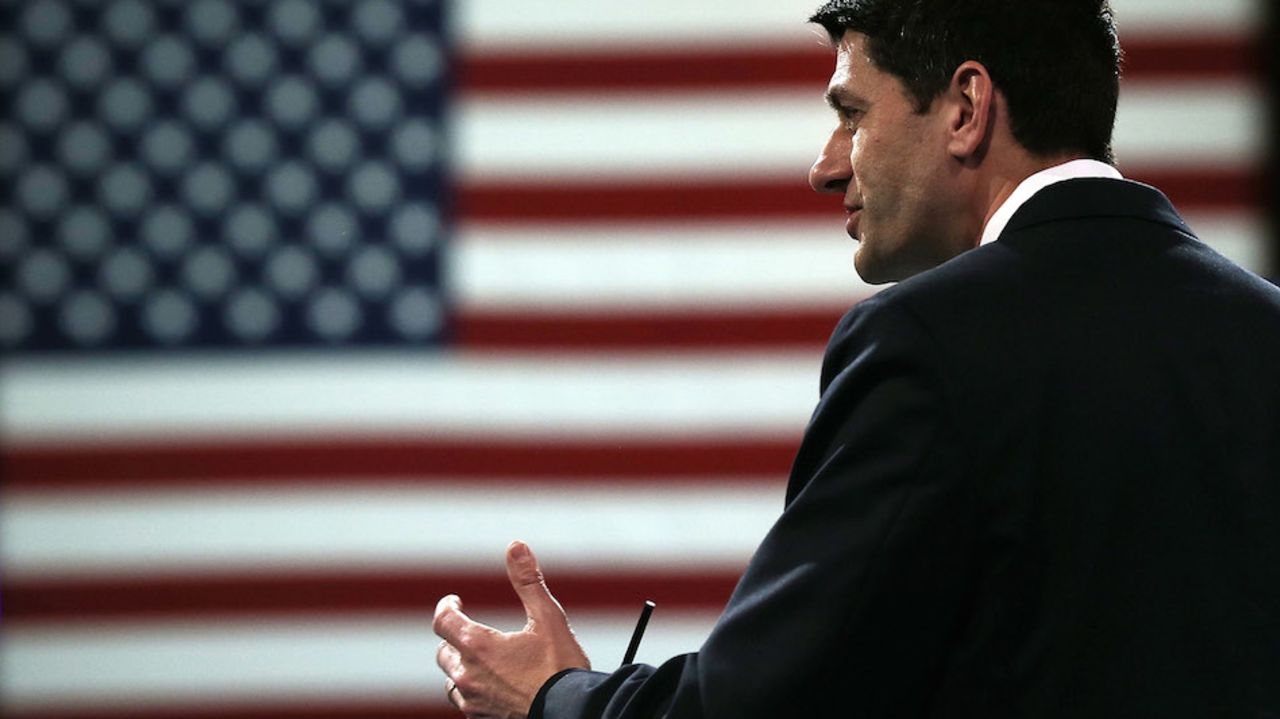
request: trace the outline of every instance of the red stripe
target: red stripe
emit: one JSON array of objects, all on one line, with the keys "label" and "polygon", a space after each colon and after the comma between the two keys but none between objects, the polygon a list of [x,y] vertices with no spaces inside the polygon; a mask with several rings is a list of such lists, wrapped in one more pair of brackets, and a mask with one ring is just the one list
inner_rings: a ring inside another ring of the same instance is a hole
[{"label": "red stripe", "polygon": [[1162,190],[1181,212],[1205,211],[1257,211],[1261,205],[1264,185],[1261,167],[1244,169],[1221,167],[1172,168],[1164,169],[1126,168],[1121,162],[1121,168],[1129,178],[1150,184]]},{"label": "red stripe", "polygon": [[[438,599],[450,593],[461,596],[469,609],[519,612],[520,606],[505,576],[482,576],[463,574],[394,572],[335,574],[306,574],[287,571],[271,572],[258,574],[44,580],[5,580],[2,591],[6,625],[131,620],[190,619],[201,621],[233,618],[314,615],[357,615],[399,613],[431,614]],[[721,610],[739,577],[735,570],[691,573],[554,573],[549,586],[568,611],[599,610],[637,611],[645,599],[652,599],[664,610]]]},{"label": "red stripe", "polygon": [[734,351],[765,349],[794,349],[820,352],[847,306],[779,311],[748,309],[722,312],[674,311],[638,313],[632,312],[584,312],[569,314],[511,313],[465,310],[454,321],[455,342],[463,349],[490,351],[520,350],[583,351],[701,350]]},{"label": "red stripe", "polygon": [[[610,182],[559,180],[536,183],[499,181],[467,184],[460,189],[457,204],[460,220],[487,223],[684,221],[819,217],[830,219],[834,233],[842,230],[840,198],[811,191],[799,170],[794,178],[747,180],[677,180],[662,178]],[[1125,168],[1127,175],[1162,188],[1182,210],[1247,210],[1256,208],[1261,197],[1260,169],[1194,167],[1161,169]]]},{"label": "red stripe", "polygon": [[[316,697],[301,698],[289,703],[253,704],[230,702],[179,705],[171,702],[155,708],[144,704],[69,708],[21,708],[5,707],[4,716],[8,719],[318,719],[462,719],[462,714],[446,704],[442,694],[439,703],[417,702],[381,702],[367,699],[344,702]],[[424,682],[433,681],[424,669]],[[443,692],[443,675],[438,681]]]},{"label": "red stripe", "polygon": [[463,184],[457,199],[459,215],[463,221],[505,222],[554,221],[635,221],[654,220],[751,219],[784,217],[830,216],[838,230],[837,218],[842,212],[839,199],[815,193],[807,186],[804,174],[806,168],[798,168],[792,178],[753,180],[679,180],[665,177],[639,180],[622,180],[605,183],[589,180],[580,181],[548,179],[537,183],[496,181]]},{"label": "red stripe", "polygon": [[475,478],[511,483],[558,481],[686,481],[690,478],[778,483],[786,476],[799,439],[776,437],[735,438],[623,439],[568,441],[542,440],[388,439],[321,438],[268,440],[236,439],[167,442],[163,440],[105,445],[8,446],[0,450],[0,463],[5,467],[5,491],[20,492],[142,488],[155,489],[303,484],[381,482],[424,483]]},{"label": "red stripe", "polygon": [[833,69],[833,55],[830,50],[816,46],[812,48],[740,48],[695,50],[677,49],[631,49],[612,51],[487,52],[463,57],[458,68],[459,86],[464,93],[493,94],[556,92],[663,91],[762,88],[785,86],[809,87],[820,94]]},{"label": "red stripe", "polygon": [[[818,92],[824,87],[833,69],[833,53],[816,43],[813,47],[652,50],[641,48],[610,51],[484,52],[460,58],[459,85],[463,92],[478,94],[569,92],[661,92],[783,88],[810,88]],[[1126,80],[1134,81],[1172,79],[1219,79],[1254,76],[1259,73],[1261,54],[1255,43],[1241,36],[1141,37],[1124,40]]]},{"label": "red stripe", "polygon": [[1123,76],[1128,81],[1226,79],[1260,77],[1262,72],[1262,44],[1251,38],[1239,36],[1198,36],[1149,37],[1126,40],[1122,38],[1122,47],[1125,53]]}]

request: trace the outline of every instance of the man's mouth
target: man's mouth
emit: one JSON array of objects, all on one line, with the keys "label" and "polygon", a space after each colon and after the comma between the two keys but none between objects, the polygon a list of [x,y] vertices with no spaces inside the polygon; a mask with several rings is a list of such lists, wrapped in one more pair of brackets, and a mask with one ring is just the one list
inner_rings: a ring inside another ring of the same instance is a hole
[{"label": "man's mouth", "polygon": [[846,223],[846,230],[849,236],[855,239],[859,238],[858,230],[862,207],[845,207],[848,217]]}]

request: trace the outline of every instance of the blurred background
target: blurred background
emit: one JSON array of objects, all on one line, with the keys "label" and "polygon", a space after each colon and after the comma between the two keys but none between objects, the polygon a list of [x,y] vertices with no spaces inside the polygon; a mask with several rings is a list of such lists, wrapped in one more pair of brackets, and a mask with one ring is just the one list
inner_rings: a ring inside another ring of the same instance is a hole
[{"label": "blurred background", "polygon": [[[822,99],[832,55],[805,20],[817,1],[514,0],[5,0],[0,3],[0,455],[1,707],[8,718],[449,717],[429,617],[437,597],[456,591],[474,617],[514,630],[523,622],[501,566],[504,546],[515,537],[531,542],[598,669],[616,666],[644,598],[658,605],[638,659],[652,663],[699,646],[754,547],[779,511],[791,454],[815,401],[821,348],[837,317],[873,290],[858,282],[838,200],[812,195],[804,177],[833,120]],[[1264,81],[1265,8],[1262,0],[1113,0],[1128,58],[1115,144],[1123,173],[1164,188],[1206,241],[1254,272],[1275,277],[1279,246],[1263,201],[1275,80]]]}]

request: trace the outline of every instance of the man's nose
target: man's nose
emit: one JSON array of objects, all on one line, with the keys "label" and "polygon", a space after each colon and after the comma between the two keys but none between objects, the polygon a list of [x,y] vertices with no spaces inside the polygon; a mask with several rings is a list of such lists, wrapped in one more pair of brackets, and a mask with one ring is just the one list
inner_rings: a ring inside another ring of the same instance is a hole
[{"label": "man's nose", "polygon": [[851,141],[850,133],[843,128],[837,128],[830,136],[811,168],[808,177],[810,186],[818,193],[837,193],[844,194],[852,177],[852,171],[850,159]]}]

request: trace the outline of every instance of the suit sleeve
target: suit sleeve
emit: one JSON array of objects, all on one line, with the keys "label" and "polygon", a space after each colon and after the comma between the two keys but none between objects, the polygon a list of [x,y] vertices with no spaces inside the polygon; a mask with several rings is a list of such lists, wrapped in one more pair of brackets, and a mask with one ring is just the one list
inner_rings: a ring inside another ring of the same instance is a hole
[{"label": "suit sleeve", "polygon": [[965,622],[973,580],[976,504],[955,432],[956,417],[944,378],[945,358],[910,312],[875,298],[861,304],[840,323],[825,357],[821,398],[794,464],[785,510],[757,550],[720,620],[699,652],[675,658],[660,666],[631,665],[611,674],[574,670],[549,679],[534,704],[530,716],[548,719],[754,717],[849,715],[872,718],[924,716]]}]

